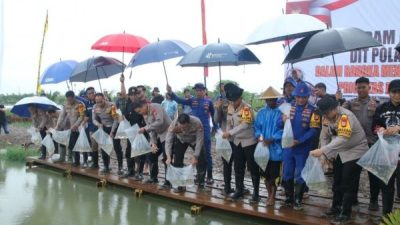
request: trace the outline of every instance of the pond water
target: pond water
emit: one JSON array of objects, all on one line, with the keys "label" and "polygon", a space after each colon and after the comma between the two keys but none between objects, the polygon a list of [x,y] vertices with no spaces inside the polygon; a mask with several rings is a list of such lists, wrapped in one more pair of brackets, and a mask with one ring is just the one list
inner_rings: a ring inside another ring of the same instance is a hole
[{"label": "pond water", "polygon": [[28,169],[21,163],[0,160],[0,224],[9,225],[31,224],[38,225],[52,224],[63,225],[88,225],[92,224],[101,225],[119,224],[123,225],[144,224],[160,224],[164,225],[173,224],[178,225],[207,224],[211,225],[256,224],[276,224],[278,223],[212,209],[208,209],[198,216],[190,215],[190,205],[165,198],[149,195],[139,198],[134,197],[133,191],[113,186],[102,189],[97,188],[94,181],[74,176],[72,179],[63,178],[59,172],[42,168]]}]

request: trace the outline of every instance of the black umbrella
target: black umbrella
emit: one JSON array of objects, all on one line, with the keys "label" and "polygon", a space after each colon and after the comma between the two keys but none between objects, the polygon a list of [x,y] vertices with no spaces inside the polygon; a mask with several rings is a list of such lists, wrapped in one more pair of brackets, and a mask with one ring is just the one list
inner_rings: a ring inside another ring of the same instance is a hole
[{"label": "black umbrella", "polygon": [[338,88],[339,88],[338,79],[335,61],[334,54],[345,52],[372,47],[382,46],[382,44],[373,38],[369,34],[364,31],[357,28],[337,28],[333,29],[330,29],[319,32],[312,35],[304,38],[294,45],[287,55],[283,63],[294,63],[311,59],[324,57],[330,55],[332,56]]},{"label": "black umbrella", "polygon": [[400,53],[400,41],[395,47],[396,51]]},{"label": "black umbrella", "polygon": [[98,56],[100,57],[93,57],[79,63],[76,67],[72,73],[70,77],[70,82],[86,82],[95,80],[99,80],[100,90],[101,86],[100,80],[123,72],[125,65],[119,60],[109,57]]}]

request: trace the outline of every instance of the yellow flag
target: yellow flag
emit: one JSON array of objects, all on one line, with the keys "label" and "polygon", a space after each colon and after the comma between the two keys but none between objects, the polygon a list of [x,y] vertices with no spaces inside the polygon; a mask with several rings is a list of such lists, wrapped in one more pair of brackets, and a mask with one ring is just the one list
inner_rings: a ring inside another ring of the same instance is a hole
[{"label": "yellow flag", "polygon": [[41,67],[42,55],[44,44],[45,37],[48,30],[48,12],[46,12],[46,16],[44,26],[43,34],[42,38],[42,42],[40,52],[39,59],[38,74],[37,78],[36,93],[38,95],[40,95],[42,91],[40,83]]}]

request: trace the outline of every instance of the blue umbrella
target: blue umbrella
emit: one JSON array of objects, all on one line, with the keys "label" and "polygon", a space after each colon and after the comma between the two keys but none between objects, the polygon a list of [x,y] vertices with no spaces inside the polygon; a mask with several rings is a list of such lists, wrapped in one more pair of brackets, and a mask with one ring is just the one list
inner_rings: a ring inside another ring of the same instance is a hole
[{"label": "blue umbrella", "polygon": [[192,67],[219,66],[219,77],[221,82],[221,66],[234,66],[250,64],[259,64],[260,60],[246,47],[242,45],[237,44],[225,43],[214,43],[196,47],[189,51],[181,60],[178,64],[183,67]]},{"label": "blue umbrella", "polygon": [[25,117],[28,118],[31,116],[29,111],[28,108],[32,105],[44,110],[47,111],[51,109],[55,110],[59,110],[59,109],[56,103],[50,100],[46,97],[40,96],[33,96],[31,97],[26,97],[22,99],[15,104],[11,110],[11,112],[21,117]]},{"label": "blue umbrella", "polygon": [[95,80],[99,80],[100,90],[101,86],[100,79],[107,78],[116,74],[124,72],[125,64],[116,59],[109,57],[97,56],[99,57],[93,57],[83,61],[78,64],[72,73],[70,77],[70,82],[86,82]]},{"label": "blue umbrella", "polygon": [[134,67],[145,64],[157,62],[162,62],[166,79],[168,84],[168,79],[164,61],[168,59],[184,56],[188,51],[193,48],[184,42],[177,40],[159,40],[159,41],[149,44],[144,47],[137,52],[131,60],[127,67]]},{"label": "blue umbrella", "polygon": [[40,82],[42,84],[54,84],[69,80],[69,78],[75,68],[78,64],[78,62],[73,60],[67,60],[61,61],[60,59],[60,61],[49,66],[44,72],[41,77]]}]

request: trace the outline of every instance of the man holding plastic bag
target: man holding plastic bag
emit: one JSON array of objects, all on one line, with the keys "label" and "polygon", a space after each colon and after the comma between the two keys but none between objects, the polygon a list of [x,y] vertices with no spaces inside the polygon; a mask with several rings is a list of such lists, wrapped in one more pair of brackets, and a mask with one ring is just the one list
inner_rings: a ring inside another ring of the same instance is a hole
[{"label": "man holding plastic bag", "polygon": [[[68,161],[72,162],[72,151],[79,136],[78,128],[83,120],[85,111],[85,107],[83,103],[77,100],[73,91],[67,91],[65,95],[66,97],[66,101],[61,112],[57,122],[56,130],[60,131],[61,130],[71,130],[70,136],[68,144]],[[60,152],[60,158],[56,162],[64,162],[66,153],[65,150],[65,146],[61,145],[59,150]],[[80,152],[74,152],[74,166],[80,166]]]},{"label": "man holding plastic bag", "polygon": [[[400,123],[400,79],[395,79],[389,83],[389,101],[382,104],[377,108],[373,117],[372,124],[372,130],[376,133],[382,133],[384,139],[391,139],[391,141],[399,141]],[[379,187],[378,192],[382,189],[382,210],[384,216],[392,212],[393,207],[394,195],[394,187],[395,183],[396,171],[390,176],[390,178],[386,184],[381,180],[379,180]],[[379,149],[379,151],[382,156],[389,155],[390,161],[397,161],[394,159],[398,159],[397,154],[394,155],[392,151],[400,150],[400,149],[384,149]],[[384,167],[396,166],[388,162]],[[377,143],[367,152],[369,153],[372,149]],[[398,146],[398,142],[394,146]],[[370,160],[373,162],[374,158]],[[385,172],[388,170],[387,167]]]},{"label": "man holding plastic bag", "polygon": [[323,116],[323,124],[320,138],[321,148],[310,152],[311,156],[318,157],[322,155],[329,159],[335,159],[334,164],[334,179],[332,188],[333,192],[333,198],[331,208],[325,213],[329,217],[333,217],[332,224],[345,224],[351,222],[351,218],[352,204],[356,198],[361,170],[361,168],[357,163],[358,159],[368,150],[368,142],[364,131],[360,123],[352,112],[344,108],[339,106],[335,98],[331,96],[324,96],[317,104],[318,108]]},{"label": "man holding plastic bag", "polygon": [[232,148],[234,160],[235,182],[236,188],[235,192],[230,195],[230,199],[235,201],[243,197],[244,193],[244,178],[246,166],[247,165],[251,175],[253,187],[253,194],[251,199],[251,203],[257,203],[259,200],[259,185],[260,179],[259,168],[254,159],[254,153],[257,142],[254,132],[253,123],[254,115],[251,106],[242,100],[243,89],[232,83],[227,83],[224,87],[226,94],[226,96],[229,101],[227,112],[227,128],[222,137],[229,140]]},{"label": "man holding plastic bag", "polygon": [[[184,162],[184,156],[186,151],[189,146],[194,149],[194,153],[191,159],[192,165],[197,167],[197,176],[198,186],[199,190],[204,190],[205,186],[205,177],[207,161],[206,160],[206,154],[204,144],[204,134],[202,122],[197,117],[191,116],[183,113],[178,116],[171,124],[168,130],[165,143],[165,150],[167,158],[166,163],[167,165],[171,164],[172,160],[172,152],[173,150],[174,157],[173,166],[179,168],[184,167],[183,160]],[[185,187],[179,187],[173,190],[176,192],[181,192],[185,191]],[[174,145],[174,150],[172,149]]]},{"label": "man holding plastic bag", "polygon": [[37,137],[37,143],[40,143],[40,155],[39,159],[45,159],[46,157],[46,148],[45,146],[41,144],[42,139],[45,138],[47,129],[46,126],[48,119],[49,119],[45,111],[32,104],[28,108],[29,111],[31,115],[32,125],[34,127],[35,131],[40,133],[40,138],[38,134]]},{"label": "man holding plastic bag", "polygon": [[[171,123],[171,120],[164,108],[160,104],[156,103],[148,103],[144,101],[138,101],[134,103],[133,109],[145,118],[146,126],[139,129],[139,133],[144,133],[146,132],[150,134],[150,142],[152,150],[152,153],[148,154],[148,158],[150,165],[150,178],[144,182],[146,183],[153,184],[158,183],[158,159],[161,154],[163,154],[163,160],[165,167],[165,171],[167,171],[167,167],[165,163],[166,159],[165,150],[165,142],[168,129]],[[164,186],[168,185],[167,180]]]},{"label": "man holding plastic bag", "polygon": [[265,179],[265,183],[268,193],[267,206],[273,206],[275,203],[275,196],[277,188],[276,183],[277,178],[280,176],[280,171],[282,160],[282,149],[281,142],[283,130],[278,128],[276,125],[277,122],[282,115],[281,111],[277,108],[277,101],[280,96],[280,93],[270,86],[262,95],[259,99],[264,99],[267,105],[261,109],[258,113],[254,124],[255,134],[259,141],[261,143],[269,149],[269,160],[267,165],[265,168],[261,168],[261,172]]},{"label": "man holding plastic bag", "polygon": [[[116,112],[116,108],[114,104],[110,102],[106,101],[103,93],[96,93],[95,98],[96,103],[93,108],[93,113],[92,117],[94,125],[98,127],[98,129],[103,129],[113,140],[113,146],[117,156],[118,168],[118,175],[122,175],[122,151],[119,139],[113,139],[118,125],[118,115]],[[109,173],[110,171],[109,164],[110,166],[110,156],[103,148],[101,151],[104,167],[101,171],[103,173]]]},{"label": "man holding plastic bag", "polygon": [[310,95],[310,89],[305,83],[301,82],[296,87],[293,93],[296,101],[291,104],[289,117],[283,113],[277,124],[278,129],[283,129],[286,120],[290,120],[292,126],[293,136],[293,145],[283,149],[283,178],[282,185],[284,186],[286,198],[285,204],[290,207],[294,206],[294,210],[302,210],[302,204],[303,196],[306,187],[304,181],[301,176],[301,173],[304,167],[307,158],[311,149],[313,138],[315,138],[316,130],[319,126],[320,118],[314,112],[314,107],[307,103]]}]

